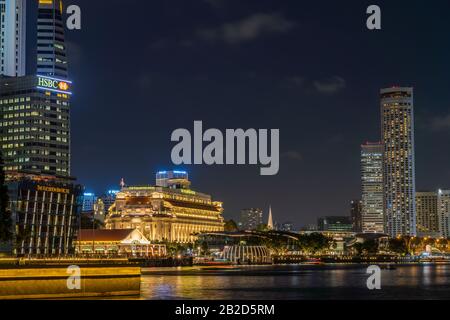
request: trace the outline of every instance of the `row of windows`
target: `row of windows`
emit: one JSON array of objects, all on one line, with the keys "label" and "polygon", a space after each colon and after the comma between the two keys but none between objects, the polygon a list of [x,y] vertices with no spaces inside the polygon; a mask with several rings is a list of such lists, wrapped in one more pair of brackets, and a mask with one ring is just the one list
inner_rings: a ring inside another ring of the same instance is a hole
[{"label": "row of windows", "polygon": [[25,150],[20,152],[18,151],[10,151],[5,153],[5,156],[11,157],[23,154],[24,155],[35,155],[50,156],[67,158],[69,157],[69,153],[64,153],[51,151],[45,150]]},{"label": "row of windows", "polygon": [[0,105],[10,103],[8,104],[15,103],[29,101],[31,101],[31,97],[22,97],[18,98],[10,99],[5,99],[1,100],[0,98]]},{"label": "row of windows", "polygon": [[[67,108],[62,108],[46,105],[32,105],[34,106],[27,104],[29,105],[18,105],[0,108],[3,112],[13,111],[30,110],[30,109],[50,111],[67,113],[69,112]],[[58,101],[57,105],[62,105],[66,107],[70,104],[64,101]]]},{"label": "row of windows", "polygon": [[37,142],[27,142],[25,143],[23,142],[21,143],[2,144],[1,147],[4,149],[13,149],[29,147],[34,147],[51,148],[60,150],[64,150],[68,151],[69,150],[69,146],[67,144],[59,145],[45,143]]},{"label": "row of windows", "polygon": [[35,162],[48,163],[60,165],[67,165],[68,163],[67,161],[63,161],[55,159],[41,158],[24,158],[21,157],[14,159],[15,164],[16,163],[24,163]]},{"label": "row of windows", "polygon": [[48,121],[40,120],[18,120],[16,121],[10,121],[0,122],[0,127],[16,126],[25,125],[44,125],[56,127],[67,128],[69,127],[68,123],[60,122],[62,123]]},{"label": "row of windows", "polygon": [[68,173],[68,169],[64,168],[55,167],[45,166],[36,166],[38,165],[26,166],[18,165],[16,166],[5,166],[5,170],[8,171],[30,170],[52,171],[55,171],[61,174],[65,174]]},{"label": "row of windows", "polygon": [[69,135],[69,132],[64,130],[60,130],[44,128],[32,127],[27,127],[25,128],[21,127],[19,128],[7,129],[6,132],[8,134],[18,133],[31,132],[46,132],[54,134],[63,135]]},{"label": "row of windows", "polygon": [[68,143],[68,138],[61,137],[57,137],[46,135],[21,135],[19,136],[14,136],[4,137],[3,136],[2,141],[10,141],[29,140],[35,140],[54,141]]},{"label": "row of windows", "polygon": [[7,114],[0,118],[5,119],[20,118],[33,117],[37,117],[35,116],[50,118],[61,120],[69,120],[69,116],[64,116],[60,114],[52,114],[33,111],[34,112],[26,113]]}]

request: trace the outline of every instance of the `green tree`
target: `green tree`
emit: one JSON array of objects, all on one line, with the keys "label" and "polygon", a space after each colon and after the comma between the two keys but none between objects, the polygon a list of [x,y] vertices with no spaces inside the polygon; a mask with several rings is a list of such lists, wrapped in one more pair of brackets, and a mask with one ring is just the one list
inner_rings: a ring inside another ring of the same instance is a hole
[{"label": "green tree", "polygon": [[299,247],[301,251],[311,254],[315,254],[326,249],[329,249],[334,242],[329,238],[320,233],[313,233],[311,234],[303,234],[298,237],[298,242],[296,243]]},{"label": "green tree", "polygon": [[184,255],[186,254],[188,250],[192,250],[192,243],[184,244],[165,241],[164,244],[165,244],[169,255],[176,256],[180,255]]},{"label": "green tree", "polygon": [[207,242],[205,241],[204,240],[201,244],[201,254],[203,255],[207,255],[209,252],[209,247]]},{"label": "green tree", "polygon": [[0,242],[7,242],[13,239],[12,226],[12,219],[11,212],[8,205],[9,203],[8,190],[5,181],[4,164],[2,155],[0,153]]},{"label": "green tree", "polygon": [[377,240],[366,240],[362,245],[362,250],[365,254],[372,255],[377,253],[379,245]]},{"label": "green tree", "polygon": [[267,225],[265,224],[261,224],[257,226],[257,231],[261,232],[265,232],[270,230],[269,229]]},{"label": "green tree", "polygon": [[398,254],[405,255],[408,253],[408,248],[407,244],[403,238],[393,238],[389,240],[389,249],[393,252]]},{"label": "green tree", "polygon": [[315,254],[316,253],[324,250],[329,248],[331,243],[329,238],[328,238],[322,234],[318,233],[313,233],[309,235],[309,248],[311,252]]},{"label": "green tree", "polygon": [[355,243],[352,247],[354,251],[355,254],[359,256],[362,255],[363,251],[363,244],[359,242]]}]

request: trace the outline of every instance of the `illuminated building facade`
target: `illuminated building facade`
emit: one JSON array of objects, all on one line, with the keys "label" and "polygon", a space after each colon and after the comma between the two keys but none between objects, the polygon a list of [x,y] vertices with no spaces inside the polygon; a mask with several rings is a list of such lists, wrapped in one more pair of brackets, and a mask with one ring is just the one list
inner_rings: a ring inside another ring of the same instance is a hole
[{"label": "illuminated building facade", "polygon": [[416,230],[415,185],[415,164],[414,141],[414,117],[413,88],[405,87],[395,87],[381,90],[382,138],[382,142],[384,147],[383,158],[384,207],[386,233],[393,237],[400,235],[405,235],[416,236]]},{"label": "illuminated building facade", "polygon": [[368,142],[361,146],[361,175],[362,197],[361,210],[362,208],[362,233],[384,233],[383,202],[383,145],[380,143],[372,143]]},{"label": "illuminated building facade", "polygon": [[26,72],[26,0],[0,0],[0,75],[17,77],[18,76],[24,76]]},{"label": "illuminated building facade", "polygon": [[[70,177],[70,108],[71,82],[67,80],[67,62],[62,15],[62,0],[38,0],[37,43],[37,75],[22,76],[25,72],[16,73],[13,77],[6,77],[0,78],[0,143],[6,166],[4,171],[17,171]],[[21,10],[25,10],[25,4],[18,0],[7,0],[8,5],[2,7],[6,13],[4,17],[6,21],[20,20]],[[16,42],[25,43],[25,37],[20,30],[16,28]],[[15,45],[20,55],[26,55],[25,45]],[[11,37],[7,26],[5,40]],[[22,64],[20,59],[16,57],[17,63]],[[16,9],[10,9],[15,5]]]},{"label": "illuminated building facade", "polygon": [[439,229],[441,237],[448,238],[450,238],[450,190],[440,190],[442,189],[438,190],[438,209],[439,225]]},{"label": "illuminated building facade", "polygon": [[318,231],[331,232],[352,232],[353,228],[352,222],[350,217],[344,216],[325,216],[327,217],[322,217],[318,219]]},{"label": "illuminated building facade", "polygon": [[114,203],[116,199],[116,196],[119,191],[117,190],[108,190],[105,194],[100,197],[101,201],[103,202],[104,206],[105,214],[109,209]]},{"label": "illuminated building facade", "polygon": [[8,77],[0,79],[0,138],[1,148],[4,158],[6,171],[23,171],[35,173],[42,173],[50,175],[70,176],[70,90],[71,82],[63,80],[40,76],[27,76],[25,77]]},{"label": "illuminated building facade", "polygon": [[83,199],[82,212],[90,212],[94,211],[94,205],[96,204],[97,200],[97,196],[93,193],[85,192],[83,195]]},{"label": "illuminated building facade", "polygon": [[159,171],[156,175],[156,186],[164,187],[177,188],[189,188],[190,184],[188,174],[186,171]]},{"label": "illuminated building facade", "polygon": [[74,184],[66,179],[61,179],[54,176],[37,175],[16,173],[10,175],[7,183],[13,220],[15,226],[14,231],[15,242],[11,247],[13,253],[20,256],[34,255],[47,256],[57,256],[69,254],[73,254],[73,242],[78,230],[78,221],[81,204],[82,187]]},{"label": "illuminated building facade", "polygon": [[39,0],[38,5],[37,40],[37,74],[44,75],[61,79],[67,79],[68,75],[68,69],[66,51],[64,32],[64,23],[62,18],[63,12],[63,7],[62,0]]},{"label": "illuminated building facade", "polygon": [[360,200],[352,200],[350,204],[351,217],[353,228],[353,232],[359,233],[362,232],[362,201]]},{"label": "illuminated building facade", "polygon": [[[5,169],[10,196],[10,206],[14,220],[14,240],[9,251],[18,255],[35,255],[52,256],[73,253],[72,243],[78,229],[82,197],[82,188],[74,183],[70,175],[70,107],[71,83],[67,78],[67,60],[64,41],[64,27],[61,16],[63,11],[61,0],[38,0],[37,43],[37,75],[25,75],[25,42],[25,0],[6,0],[6,6],[2,5],[5,1],[0,0],[1,21],[7,26],[2,31],[2,43],[10,47],[13,33],[15,44],[16,72],[1,72],[6,76],[0,77],[0,147],[5,164]],[[15,20],[15,32],[10,31]]]},{"label": "illuminated building facade", "polygon": [[245,209],[241,210],[241,214],[240,218],[239,227],[242,230],[256,230],[263,222],[263,213],[262,209],[256,208],[248,208],[250,209]]},{"label": "illuminated building facade", "polygon": [[107,229],[138,229],[150,241],[164,241],[184,243],[191,242],[196,239],[195,233],[218,231],[224,231],[224,221],[222,215],[223,210],[221,202],[213,201],[210,195],[197,192],[190,189],[190,182],[187,178],[187,173],[183,172],[174,175],[170,172],[158,172],[157,179],[165,176],[162,181],[156,182],[165,186],[127,186],[117,193],[115,203],[110,208],[104,224]]},{"label": "illuminated building facade", "polygon": [[133,229],[99,230],[83,229],[79,231],[79,233],[74,245],[75,251],[78,255],[89,255],[94,254],[97,256],[114,256],[147,257],[156,257],[165,256],[167,253],[166,246],[161,244],[152,244],[139,230]]},{"label": "illuminated building facade", "polygon": [[416,206],[417,224],[416,228],[419,236],[433,236],[439,233],[439,227],[438,204],[438,192],[416,192]]},{"label": "illuminated building facade", "polygon": [[281,223],[280,228],[279,226],[279,231],[288,232],[294,232],[294,224],[291,222],[288,221],[286,222]]}]

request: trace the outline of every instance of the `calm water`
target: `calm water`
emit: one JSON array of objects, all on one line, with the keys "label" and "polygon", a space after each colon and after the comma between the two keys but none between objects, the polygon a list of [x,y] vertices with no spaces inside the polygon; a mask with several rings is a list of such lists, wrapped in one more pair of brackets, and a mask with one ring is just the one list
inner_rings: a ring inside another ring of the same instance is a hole
[{"label": "calm water", "polygon": [[329,265],[325,266],[272,266],[244,267],[232,269],[192,268],[154,269],[143,269],[144,274],[141,278],[141,299],[263,299],[286,300],[311,299],[450,299],[450,265],[410,265],[396,266],[396,270],[382,270],[381,290],[367,290],[366,282],[369,275],[365,273],[367,266],[355,265]]}]

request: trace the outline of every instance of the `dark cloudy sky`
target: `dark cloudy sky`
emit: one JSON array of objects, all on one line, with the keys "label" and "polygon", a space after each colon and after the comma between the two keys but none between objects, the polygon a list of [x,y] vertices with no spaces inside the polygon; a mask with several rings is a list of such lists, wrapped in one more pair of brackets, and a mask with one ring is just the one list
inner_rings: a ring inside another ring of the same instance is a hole
[{"label": "dark cloudy sky", "polygon": [[82,31],[68,31],[70,70],[75,90],[72,113],[72,172],[87,189],[98,193],[116,186],[122,177],[130,184],[154,184],[154,172],[161,169],[172,169],[170,133],[177,128],[192,128],[194,120],[202,120],[206,128],[280,128],[282,160],[279,175],[271,177],[261,177],[257,166],[184,166],[190,173],[194,189],[212,194],[214,198],[224,202],[226,218],[236,218],[241,208],[248,207],[272,207],[276,221],[293,221],[297,227],[314,222],[320,215],[349,215],[349,200],[360,197],[360,143],[380,140],[378,88],[394,85],[415,86],[417,189],[450,188],[450,40],[449,1],[376,1],[382,8],[382,31],[368,31],[365,26],[366,8],[374,1],[226,0],[66,0],[66,4],[79,4],[83,13]]}]

